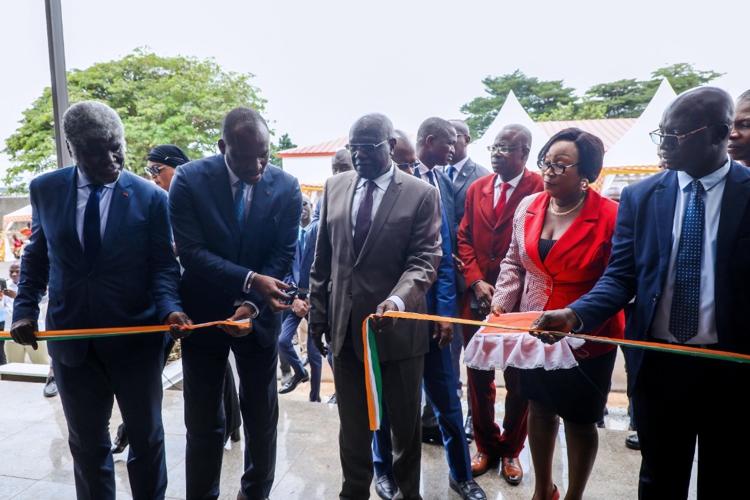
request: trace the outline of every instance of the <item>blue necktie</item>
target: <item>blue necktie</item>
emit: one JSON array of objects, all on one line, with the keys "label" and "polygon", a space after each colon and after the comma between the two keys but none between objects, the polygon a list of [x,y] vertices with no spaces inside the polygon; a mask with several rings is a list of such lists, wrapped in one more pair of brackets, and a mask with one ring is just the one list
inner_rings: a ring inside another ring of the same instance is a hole
[{"label": "blue necktie", "polygon": [[448,169],[448,174],[451,181],[452,183],[454,180],[454,179],[456,172],[456,168],[453,166],[449,166]]},{"label": "blue necktie", "polygon": [[299,240],[299,241],[300,248],[303,252],[305,248],[305,240],[306,228],[301,228]]},{"label": "blue necktie", "polygon": [[236,184],[237,188],[237,191],[235,195],[235,205],[236,215],[240,229],[240,232],[242,232],[244,227],[245,207],[245,200],[244,191],[246,184],[242,180],[238,180]]},{"label": "blue necktie", "polygon": [[104,187],[103,185],[90,184],[90,193],[85,207],[84,216],[83,233],[84,251],[86,259],[90,267],[94,264],[101,248],[101,229],[100,206],[101,193]]},{"label": "blue necktie", "polygon": [[705,219],[705,211],[703,197],[705,191],[700,181],[694,180],[691,184],[691,198],[688,204],[683,221],[677,257],[676,276],[670,315],[669,329],[673,336],[681,343],[685,343],[697,335],[699,314],[702,243]]}]

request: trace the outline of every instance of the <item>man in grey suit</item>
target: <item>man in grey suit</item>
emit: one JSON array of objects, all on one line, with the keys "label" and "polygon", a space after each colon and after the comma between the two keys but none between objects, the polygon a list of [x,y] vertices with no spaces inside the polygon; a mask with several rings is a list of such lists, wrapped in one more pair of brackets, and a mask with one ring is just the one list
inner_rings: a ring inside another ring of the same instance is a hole
[{"label": "man in grey suit", "polygon": [[393,438],[393,476],[399,490],[394,499],[419,499],[421,447],[420,402],[424,355],[428,350],[427,322],[399,321],[381,316],[387,311],[426,312],[425,294],[436,278],[436,269],[441,253],[439,197],[435,188],[398,170],[391,158],[396,141],[391,121],[382,114],[369,114],[358,119],[349,132],[349,145],[355,170],[329,178],[325,184],[315,256],[310,278],[310,333],[321,353],[326,354],[323,336],[330,341],[334,357],[334,377],[340,420],[339,446],[343,477],[340,499],[369,499],[373,468],[364,374],[363,349],[360,326],[369,313],[376,313],[374,325],[382,379],[382,390],[390,419]]}]

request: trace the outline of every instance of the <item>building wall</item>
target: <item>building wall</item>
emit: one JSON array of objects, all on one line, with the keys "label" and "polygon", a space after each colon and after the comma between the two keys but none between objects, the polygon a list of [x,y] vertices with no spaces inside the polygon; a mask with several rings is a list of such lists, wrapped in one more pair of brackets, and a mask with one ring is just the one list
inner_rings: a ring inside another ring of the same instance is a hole
[{"label": "building wall", "polygon": [[2,220],[2,217],[29,204],[30,200],[28,196],[12,196],[14,197],[6,196],[2,196],[0,199],[0,220]]},{"label": "building wall", "polygon": [[330,156],[290,157],[283,158],[284,171],[298,178],[300,184],[324,184],[325,180],[332,175],[331,170],[331,165],[332,155]]}]

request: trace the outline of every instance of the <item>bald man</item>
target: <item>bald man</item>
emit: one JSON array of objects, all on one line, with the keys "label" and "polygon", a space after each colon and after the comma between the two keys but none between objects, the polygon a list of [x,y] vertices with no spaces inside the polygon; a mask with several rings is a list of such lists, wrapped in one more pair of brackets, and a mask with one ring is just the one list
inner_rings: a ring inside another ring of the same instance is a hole
[{"label": "bald man", "polygon": [[352,171],[354,168],[352,163],[351,154],[347,149],[341,149],[336,151],[332,159],[332,175],[337,175],[345,172]]},{"label": "bald man", "polygon": [[739,96],[736,101],[735,108],[735,116],[732,130],[729,137],[728,152],[731,157],[737,162],[747,167],[750,167],[750,89]]},{"label": "bald man", "polygon": [[[665,171],[622,189],[610,261],[605,273],[591,291],[564,309],[545,312],[532,327],[560,331],[587,332],[623,309],[634,295],[637,299],[625,331],[627,339],[670,345],[750,354],[750,337],[744,327],[750,295],[750,253],[746,250],[750,235],[750,171],[726,156],[735,111],[731,97],[722,89],[705,86],[682,93],[668,105],[652,138],[658,143]],[[639,488],[640,499],[687,498],[697,442],[698,448],[698,498],[744,498],[748,496],[746,459],[721,460],[717,457],[743,457],[750,448],[750,434],[727,424],[727,416],[736,414],[736,398],[746,395],[750,365],[676,353],[631,349],[628,365],[628,393],[632,396],[642,457]],[[689,416],[675,419],[689,401]]]},{"label": "bald man", "polygon": [[394,130],[394,136],[397,140],[393,155],[393,160],[397,165],[398,168],[408,175],[414,175],[415,170],[419,164],[416,159],[416,152],[415,147],[410,137],[403,130]]}]

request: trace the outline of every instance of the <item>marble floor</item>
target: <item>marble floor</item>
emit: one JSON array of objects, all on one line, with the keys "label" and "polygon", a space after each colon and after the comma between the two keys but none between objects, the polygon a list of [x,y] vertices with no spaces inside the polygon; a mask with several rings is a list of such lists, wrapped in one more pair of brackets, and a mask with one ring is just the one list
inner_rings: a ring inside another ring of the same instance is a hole
[{"label": "marble floor", "polygon": [[[44,399],[40,383],[0,381],[0,500],[75,499],[72,460],[68,449],[66,425],[59,398]],[[280,397],[280,415],[276,480],[271,497],[276,500],[336,499],[340,484],[340,472],[337,441],[338,415],[336,405],[306,402],[307,384],[302,384],[295,392]],[[637,498],[637,476],[640,460],[640,453],[625,448],[624,439],[629,433],[623,425],[625,411],[613,392],[606,429],[600,429],[600,444],[598,457],[586,494],[587,499],[616,500]],[[167,390],[164,395],[163,412],[166,434],[166,452],[169,475],[168,499],[185,499],[184,457],[185,437],[182,394],[179,390]],[[454,499],[460,498],[448,487],[448,471],[442,446],[423,445],[422,486],[425,500]],[[527,447],[519,458],[527,475],[519,486],[508,485],[494,470],[476,479],[492,500],[530,499],[533,491],[534,476]],[[243,442],[239,442],[225,450],[221,485],[222,499],[236,499],[241,470]],[[554,478],[561,491],[565,490],[567,470],[564,434],[560,433],[554,461]],[[116,482],[119,499],[131,499],[123,454],[116,456]],[[322,391],[324,402],[332,391],[331,382],[324,382]],[[121,421],[116,407],[111,422],[113,431]],[[502,419],[502,404],[500,400],[497,418]],[[690,498],[695,498],[695,483]],[[372,498],[377,498],[373,487]]]}]

